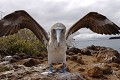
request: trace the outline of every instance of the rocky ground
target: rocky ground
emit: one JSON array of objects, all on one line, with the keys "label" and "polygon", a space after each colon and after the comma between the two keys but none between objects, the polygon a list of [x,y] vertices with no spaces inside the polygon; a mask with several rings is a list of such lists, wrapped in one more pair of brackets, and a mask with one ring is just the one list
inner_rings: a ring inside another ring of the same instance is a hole
[{"label": "rocky ground", "polygon": [[[120,80],[120,53],[117,51],[113,49],[106,47],[97,46],[91,45],[93,46],[88,46],[87,48],[81,49],[75,48],[71,48],[67,50],[67,70],[68,72],[64,74],[58,72],[51,74],[40,74],[47,71],[49,67],[48,68],[47,61],[47,54],[35,55],[27,54],[23,53],[19,54],[17,53],[14,55],[10,56],[0,53],[0,80],[67,80],[89,80]],[[57,69],[61,69],[61,64],[57,65],[54,65],[54,68]]]}]

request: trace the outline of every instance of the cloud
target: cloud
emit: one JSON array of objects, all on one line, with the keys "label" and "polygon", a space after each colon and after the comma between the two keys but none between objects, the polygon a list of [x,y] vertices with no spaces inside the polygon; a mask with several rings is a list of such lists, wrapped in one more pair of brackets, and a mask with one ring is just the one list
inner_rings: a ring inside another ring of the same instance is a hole
[{"label": "cloud", "polygon": [[92,40],[105,39],[109,39],[111,37],[120,36],[118,35],[107,35],[103,34],[103,35],[95,33],[88,29],[84,28],[78,31],[79,33],[79,35],[74,36],[74,39],[81,41],[84,40]]},{"label": "cloud", "polygon": [[[49,31],[50,28],[54,23],[59,22],[63,23],[68,29],[71,26],[81,18],[87,14],[89,12],[93,11],[98,12],[108,17],[111,21],[115,22],[119,27],[120,25],[120,18],[119,20],[120,13],[120,9],[119,11],[120,5],[119,6],[120,0],[88,0],[10,0],[12,1],[4,0],[0,0],[0,11],[4,12],[5,14],[4,16],[16,10],[24,9],[25,10],[41,25],[43,26],[45,30]],[[90,31],[88,31],[84,30],[80,32],[82,33],[83,31],[83,34],[89,35]],[[93,34],[94,35],[92,32],[91,35]],[[87,37],[89,37],[88,35]]]}]

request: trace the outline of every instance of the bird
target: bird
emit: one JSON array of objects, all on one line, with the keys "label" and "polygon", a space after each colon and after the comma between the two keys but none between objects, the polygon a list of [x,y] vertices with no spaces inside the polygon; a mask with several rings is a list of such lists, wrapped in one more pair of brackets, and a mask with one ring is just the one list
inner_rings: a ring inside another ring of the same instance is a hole
[{"label": "bird", "polygon": [[115,34],[120,34],[120,27],[119,27],[105,16],[97,12],[90,12],[84,16],[80,19],[67,30],[65,25],[61,23],[56,23],[51,27],[49,35],[45,30],[44,27],[43,27],[34,19],[29,15],[27,11],[23,10],[17,10],[7,15],[0,20],[0,37],[5,36],[11,35],[16,33],[20,30],[26,28],[31,30],[41,42],[45,47],[47,49],[48,57],[48,63],[50,67],[49,70],[52,74],[53,72],[53,64],[57,64],[61,63],[62,65],[62,67],[61,72],[64,73],[66,72],[66,53],[68,45],[67,46],[67,41],[70,35],[74,34],[76,32],[80,29],[85,28],[89,29],[94,32],[100,34],[110,35],[112,34],[117,35]]}]

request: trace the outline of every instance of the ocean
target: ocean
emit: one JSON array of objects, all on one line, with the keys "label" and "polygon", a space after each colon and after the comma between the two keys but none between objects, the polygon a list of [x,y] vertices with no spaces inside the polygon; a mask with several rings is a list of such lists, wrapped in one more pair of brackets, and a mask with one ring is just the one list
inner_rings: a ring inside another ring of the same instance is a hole
[{"label": "ocean", "polygon": [[118,51],[119,53],[120,51],[120,39],[110,39],[112,40],[106,39],[102,39],[104,40],[101,39],[99,40],[90,40],[78,41],[80,40],[75,41],[75,45],[76,47],[81,49],[86,47],[89,46],[93,45],[97,46],[101,46],[110,47]]}]

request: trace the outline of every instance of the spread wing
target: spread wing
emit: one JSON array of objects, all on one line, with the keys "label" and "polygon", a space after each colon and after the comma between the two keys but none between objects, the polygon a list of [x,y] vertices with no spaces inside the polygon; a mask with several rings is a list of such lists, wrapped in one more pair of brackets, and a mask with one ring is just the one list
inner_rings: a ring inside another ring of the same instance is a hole
[{"label": "spread wing", "polygon": [[100,34],[110,34],[108,35],[115,34],[120,34],[119,29],[120,31],[120,27],[119,27],[111,21],[104,16],[96,12],[91,12],[89,13],[77,22],[67,31],[66,36],[66,40],[68,37],[68,36],[72,34],[82,28],[88,28],[94,32]]},{"label": "spread wing", "polygon": [[46,46],[48,42],[48,35],[46,31],[31,17],[26,11],[22,10],[17,10],[19,11],[16,11],[12,13],[5,16],[5,17],[0,20],[0,37],[5,36],[11,35],[15,33],[16,33],[21,29],[27,28],[31,30],[36,36],[43,44],[44,45]]}]

